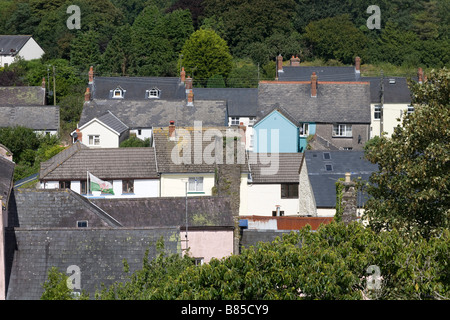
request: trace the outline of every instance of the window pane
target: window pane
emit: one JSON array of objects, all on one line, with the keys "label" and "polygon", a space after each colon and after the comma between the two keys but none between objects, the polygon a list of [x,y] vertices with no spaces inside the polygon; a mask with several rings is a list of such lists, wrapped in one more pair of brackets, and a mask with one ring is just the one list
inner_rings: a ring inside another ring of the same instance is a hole
[{"label": "window pane", "polygon": [[190,191],[195,191],[195,178],[189,178],[188,189]]},{"label": "window pane", "polygon": [[197,180],[197,191],[203,191],[203,177],[198,177]]}]

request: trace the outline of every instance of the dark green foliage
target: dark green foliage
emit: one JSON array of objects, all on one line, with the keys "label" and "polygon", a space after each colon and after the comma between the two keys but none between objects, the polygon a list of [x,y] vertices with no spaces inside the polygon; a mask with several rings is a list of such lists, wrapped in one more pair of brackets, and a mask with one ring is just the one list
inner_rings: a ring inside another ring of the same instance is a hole
[{"label": "dark green foliage", "polygon": [[120,147],[150,147],[150,139],[148,138],[144,139],[146,140],[141,140],[141,139],[134,136],[131,136],[131,137],[127,139],[120,143]]}]

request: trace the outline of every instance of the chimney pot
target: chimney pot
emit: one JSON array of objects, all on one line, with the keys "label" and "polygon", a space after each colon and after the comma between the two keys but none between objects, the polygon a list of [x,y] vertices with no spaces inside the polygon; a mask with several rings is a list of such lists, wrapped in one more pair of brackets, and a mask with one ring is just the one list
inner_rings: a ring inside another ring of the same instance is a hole
[{"label": "chimney pot", "polygon": [[45,77],[42,78],[42,83],[41,84],[42,88],[46,89],[45,88],[46,86]]},{"label": "chimney pot", "polygon": [[185,86],[186,90],[191,90],[192,88],[192,79],[189,75],[186,79]]},{"label": "chimney pot", "polygon": [[300,58],[299,60],[298,56],[292,56],[291,60],[290,61],[290,65],[293,66],[300,66]]},{"label": "chimney pot", "polygon": [[94,75],[93,66],[91,66],[89,70],[89,83],[92,84],[93,82]]},{"label": "chimney pot", "polygon": [[175,136],[175,121],[173,120],[171,120],[169,125],[169,138],[174,138]]},{"label": "chimney pot", "polygon": [[90,99],[90,91],[89,87],[87,87],[85,93],[85,101],[89,101]]},{"label": "chimney pot", "polygon": [[315,72],[313,72],[311,78],[311,97],[317,97],[317,76]]},{"label": "chimney pot", "polygon": [[280,72],[284,72],[283,69],[283,58],[280,53],[277,57],[277,71]]},{"label": "chimney pot", "polygon": [[82,142],[82,134],[80,130],[79,129],[78,127],[76,130],[77,137],[75,141],[74,142],[78,141]]},{"label": "chimney pot", "polygon": [[180,73],[181,82],[185,83],[183,82],[185,82],[185,78],[186,74],[183,66],[182,69]]},{"label": "chimney pot", "polygon": [[357,73],[361,73],[360,72],[361,59],[358,55],[355,59],[355,70]]},{"label": "chimney pot", "polygon": [[423,69],[419,67],[418,70],[418,81],[420,84],[423,83]]},{"label": "chimney pot", "polygon": [[188,94],[188,101],[187,105],[189,106],[193,106],[194,96],[193,92],[191,90]]}]

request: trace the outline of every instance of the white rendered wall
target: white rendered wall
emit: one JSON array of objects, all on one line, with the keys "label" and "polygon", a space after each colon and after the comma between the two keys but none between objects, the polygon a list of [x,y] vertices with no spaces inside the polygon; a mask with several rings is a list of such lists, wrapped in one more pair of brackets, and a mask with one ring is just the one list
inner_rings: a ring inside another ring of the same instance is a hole
[{"label": "white rendered wall", "polygon": [[[119,136],[114,132],[110,130],[110,129],[99,122],[93,121],[87,126],[81,129],[80,130],[82,134],[82,143],[87,146],[93,148],[119,148]],[[100,145],[89,145],[89,135],[98,135],[100,138]]]},{"label": "white rendered wall", "polygon": [[299,214],[299,198],[287,199],[281,199],[281,184],[248,184],[247,194],[248,192],[248,210],[247,215],[272,216],[272,211],[276,211],[276,205],[280,205],[280,211],[284,211],[284,215],[286,216]]},{"label": "white rendered wall", "polygon": [[203,193],[192,193],[188,192],[188,196],[212,196],[212,188],[214,185],[214,173],[187,173],[185,174],[161,174],[161,197],[184,197],[186,193],[186,188],[185,184],[188,180],[189,177],[203,177]]}]

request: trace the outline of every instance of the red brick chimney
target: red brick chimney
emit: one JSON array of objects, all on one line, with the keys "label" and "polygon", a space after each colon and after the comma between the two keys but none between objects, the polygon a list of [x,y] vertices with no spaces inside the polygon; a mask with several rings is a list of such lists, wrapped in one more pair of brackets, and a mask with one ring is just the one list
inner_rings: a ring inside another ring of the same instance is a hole
[{"label": "red brick chimney", "polygon": [[183,66],[182,69],[180,73],[181,82],[185,83],[183,82],[185,82],[185,78],[186,74]]},{"label": "red brick chimney", "polygon": [[89,101],[90,99],[90,91],[89,87],[87,87],[85,93],[85,101]]},{"label": "red brick chimney", "polygon": [[298,58],[298,56],[293,57],[295,56],[293,55],[290,60],[290,65],[293,66],[300,66],[300,58]]},{"label": "red brick chimney", "polygon": [[45,89],[46,87],[45,77],[43,77],[42,80],[41,87]]},{"label": "red brick chimney", "polygon": [[169,139],[174,138],[175,136],[175,122],[174,120],[170,120],[169,127]]},{"label": "red brick chimney", "polygon": [[283,72],[283,58],[280,53],[277,57],[277,71],[279,72]]},{"label": "red brick chimney", "polygon": [[244,146],[246,143],[246,126],[242,123],[244,122],[240,122],[239,128],[239,132],[241,136],[241,142]]},{"label": "red brick chimney", "polygon": [[93,82],[94,75],[93,66],[91,66],[89,70],[89,84],[92,84]]},{"label": "red brick chimney", "polygon": [[82,133],[79,129],[78,127],[76,130],[77,137],[75,142],[78,141],[82,142]]},{"label": "red brick chimney", "polygon": [[187,106],[193,106],[194,99],[194,95],[192,90],[191,89],[188,93],[188,99]]},{"label": "red brick chimney", "polygon": [[185,89],[188,90],[192,90],[192,79],[189,75],[186,79],[185,84]]},{"label": "red brick chimney", "polygon": [[418,70],[418,81],[421,85],[423,82],[423,69],[419,67]]},{"label": "red brick chimney", "polygon": [[360,73],[361,59],[358,55],[355,59],[355,72]]},{"label": "red brick chimney", "polygon": [[317,97],[317,78],[318,78],[315,72],[313,72],[311,78],[311,97]]}]

